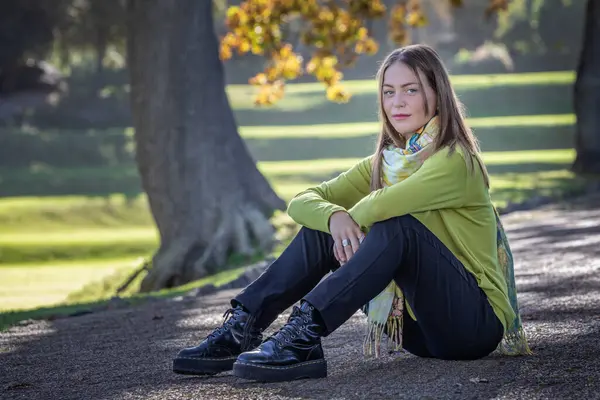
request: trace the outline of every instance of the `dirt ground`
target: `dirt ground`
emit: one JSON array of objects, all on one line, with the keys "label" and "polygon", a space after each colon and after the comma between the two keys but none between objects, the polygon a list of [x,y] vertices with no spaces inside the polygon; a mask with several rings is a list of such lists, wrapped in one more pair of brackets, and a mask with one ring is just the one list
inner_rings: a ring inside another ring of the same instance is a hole
[{"label": "dirt ground", "polygon": [[[507,357],[494,354],[477,361],[462,362],[422,359],[412,356],[387,356],[376,360],[363,358],[361,349],[365,320],[360,313],[323,341],[329,368],[329,378],[272,384],[261,384],[240,380],[227,373],[213,377],[191,377],[176,375],[171,372],[172,358],[181,347],[195,344],[221,322],[228,300],[236,291],[230,290],[207,296],[155,301],[132,308],[112,310],[52,321],[30,321],[0,333],[0,398],[5,399],[368,399],[400,398],[431,399],[600,399],[600,197],[588,197],[580,201],[547,207],[533,211],[508,214],[504,219],[516,259],[516,275],[524,324],[534,355],[526,357]],[[280,327],[288,313],[279,318],[272,328]]]}]

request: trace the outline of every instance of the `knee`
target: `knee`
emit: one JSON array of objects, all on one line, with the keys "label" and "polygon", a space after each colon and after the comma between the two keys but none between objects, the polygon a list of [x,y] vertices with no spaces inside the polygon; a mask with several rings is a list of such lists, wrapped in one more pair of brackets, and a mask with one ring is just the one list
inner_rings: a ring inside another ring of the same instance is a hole
[{"label": "knee", "polygon": [[298,235],[303,236],[307,235],[312,236],[323,234],[324,233],[317,230],[309,228],[305,226],[301,226],[300,230],[298,231]]}]

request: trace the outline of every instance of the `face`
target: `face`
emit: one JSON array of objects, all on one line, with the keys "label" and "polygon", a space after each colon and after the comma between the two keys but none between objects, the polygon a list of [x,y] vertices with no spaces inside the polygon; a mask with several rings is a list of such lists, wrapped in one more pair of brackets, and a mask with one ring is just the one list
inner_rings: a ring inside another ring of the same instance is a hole
[{"label": "face", "polygon": [[[419,80],[411,68],[405,64],[400,62],[396,62],[387,68],[384,74],[382,90],[382,102],[385,113],[389,121],[399,134],[403,136],[407,139],[417,130],[427,123],[433,116],[437,107],[437,103],[436,94],[430,86],[423,73],[419,70],[419,77],[424,87],[419,86]],[[425,109],[425,98],[427,98],[429,113]]]}]

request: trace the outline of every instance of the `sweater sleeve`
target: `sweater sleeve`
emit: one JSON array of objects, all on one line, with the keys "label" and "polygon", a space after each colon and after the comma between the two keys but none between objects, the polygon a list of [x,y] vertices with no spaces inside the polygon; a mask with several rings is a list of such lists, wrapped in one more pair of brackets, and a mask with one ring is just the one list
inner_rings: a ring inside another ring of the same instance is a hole
[{"label": "sweater sleeve", "polygon": [[419,170],[404,180],[391,186],[374,191],[357,202],[348,212],[362,228],[369,228],[376,222],[403,215],[445,208],[458,208],[465,204],[467,177],[467,170],[466,163],[462,155],[458,150],[449,155],[449,150],[445,148],[440,150],[425,161]]},{"label": "sweater sleeve", "polygon": [[294,221],[303,226],[313,229],[329,233],[329,218],[335,211],[345,211],[352,207],[370,192],[371,164],[372,155],[362,160],[350,169],[333,179],[299,193],[289,202],[287,213]]}]

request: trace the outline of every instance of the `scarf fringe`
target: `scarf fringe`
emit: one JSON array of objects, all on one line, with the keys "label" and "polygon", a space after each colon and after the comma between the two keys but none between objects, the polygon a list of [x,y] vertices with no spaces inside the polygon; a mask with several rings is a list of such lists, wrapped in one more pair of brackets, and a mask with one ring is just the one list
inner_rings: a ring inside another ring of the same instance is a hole
[{"label": "scarf fringe", "polygon": [[497,349],[502,355],[512,356],[533,355],[533,353],[529,346],[525,333],[522,327],[518,328],[520,329],[506,333],[503,339],[499,345],[498,345]]},{"label": "scarf fringe", "polygon": [[402,350],[402,338],[403,322],[402,317],[390,317],[385,325],[374,322],[368,324],[365,339],[363,343],[363,351],[365,355],[377,358],[381,357],[381,344],[383,340],[384,333],[387,337],[386,345],[388,353],[396,352]]}]

